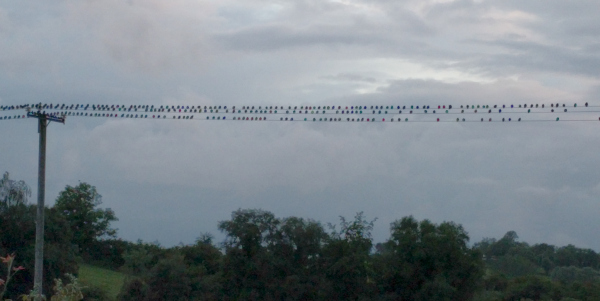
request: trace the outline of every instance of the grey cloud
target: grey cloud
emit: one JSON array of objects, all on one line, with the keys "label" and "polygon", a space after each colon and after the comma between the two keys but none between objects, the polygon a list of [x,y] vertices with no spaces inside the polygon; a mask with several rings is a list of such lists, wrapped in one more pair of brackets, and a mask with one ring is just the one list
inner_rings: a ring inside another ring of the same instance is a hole
[{"label": "grey cloud", "polygon": [[344,73],[340,73],[340,74],[330,76],[326,76],[320,77],[327,80],[338,81],[363,82],[366,83],[376,83],[377,79],[373,77],[365,76],[359,75],[361,74]]},{"label": "grey cloud", "polygon": [[[355,47],[359,48],[380,46],[394,48],[398,52],[398,46],[405,46],[410,43],[419,44],[414,38],[434,35],[434,29],[413,12],[398,5],[390,6],[360,2],[345,4],[334,2],[325,2],[315,3],[311,1],[287,3],[280,16],[268,21],[252,20],[245,24],[236,24],[235,29],[213,34],[216,40],[235,50],[263,51],[278,50],[289,48],[323,46],[332,46],[335,51],[340,47]],[[229,20],[239,14],[225,15]]]},{"label": "grey cloud", "polygon": [[103,47],[107,54],[119,65],[155,74],[159,72],[172,71],[182,72],[194,67],[201,67],[211,56],[211,50],[205,41],[206,29],[211,20],[210,15],[210,5],[203,2],[194,3],[188,2],[176,2],[164,4],[159,1],[134,2],[110,1],[97,2],[92,1],[84,2],[70,2],[67,8],[69,25],[77,26],[85,23],[87,35],[80,41],[85,47],[94,49],[99,46]]},{"label": "grey cloud", "polygon": [[286,48],[326,45],[336,46],[349,45],[363,46],[371,44],[381,40],[381,37],[370,33],[361,34],[340,28],[331,27],[313,28],[310,32],[295,30],[295,29],[283,26],[272,25],[270,26],[246,29],[230,33],[216,35],[215,38],[234,50],[251,50],[255,51],[276,50]]},{"label": "grey cloud", "polygon": [[[537,82],[525,80],[521,81],[505,80],[487,83],[464,82],[451,84],[432,80],[396,80],[390,82],[388,86],[380,88],[377,93],[358,95],[345,98],[346,103],[349,99],[353,104],[360,105],[367,103],[383,105],[395,105],[399,104],[418,105],[475,105],[479,104],[502,105],[529,103],[553,103],[558,102],[562,103],[566,100],[577,101],[591,101],[592,99],[585,94],[573,93],[541,85]],[[341,98],[333,101],[342,102]]]},{"label": "grey cloud", "polygon": [[9,29],[11,25],[9,20],[8,15],[4,10],[0,8],[0,34],[6,34]]},{"label": "grey cloud", "polygon": [[536,70],[544,72],[566,72],[593,77],[598,77],[597,71],[600,66],[600,53],[591,53],[588,51],[576,50],[558,46],[543,45],[538,43],[510,40],[498,40],[493,42],[481,41],[472,41],[472,43],[479,43],[494,46],[498,46],[510,50],[510,53],[504,54],[482,55],[464,64],[472,68],[478,68],[485,72],[497,72],[504,69],[508,73],[518,73],[522,70]]},{"label": "grey cloud", "polygon": [[[242,2],[234,1],[204,2],[140,1],[66,1],[50,10],[1,6],[11,25],[1,35],[0,102],[6,104],[46,101],[56,103],[183,104],[214,103],[232,105],[436,105],[596,102],[600,93],[595,72],[598,63],[593,2],[456,1],[436,4],[423,1],[356,1],[346,5],[324,1]],[[159,241],[163,244],[191,243],[204,230],[219,235],[215,225],[239,208],[262,208],[283,216],[299,216],[335,223],[340,215],[349,217],[362,210],[370,218],[379,217],[374,233],[376,241],[387,239],[389,222],[410,214],[438,222],[450,220],[463,224],[475,242],[482,237],[499,237],[509,230],[516,230],[523,241],[600,248],[596,238],[598,203],[597,154],[599,135],[593,123],[410,123],[245,123],[200,121],[71,119],[64,125],[52,124],[48,136],[47,197],[49,206],[63,186],[85,181],[97,186],[107,207],[115,209],[122,238]],[[0,123],[0,167],[35,187],[37,171],[37,135],[35,122],[27,119]],[[525,20],[505,18],[511,10],[527,13]],[[438,74],[455,72],[448,81],[434,80]],[[399,60],[417,66],[412,70],[402,70]],[[281,4],[281,10],[269,10],[266,4]],[[429,122],[441,114],[417,117]],[[498,13],[501,19],[489,18],[488,12]],[[479,79],[479,83],[465,79],[465,74]],[[240,12],[248,7],[249,13],[241,19]]]}]

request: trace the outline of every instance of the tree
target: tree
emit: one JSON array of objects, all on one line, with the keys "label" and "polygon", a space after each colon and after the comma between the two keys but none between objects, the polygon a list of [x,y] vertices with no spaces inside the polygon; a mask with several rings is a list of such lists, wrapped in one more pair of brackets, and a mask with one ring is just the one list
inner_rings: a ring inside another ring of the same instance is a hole
[{"label": "tree", "polygon": [[73,233],[73,242],[79,247],[79,251],[85,254],[90,248],[94,241],[107,237],[115,237],[116,233],[116,229],[110,228],[110,222],[118,220],[113,212],[110,208],[104,209],[96,208],[102,204],[101,195],[97,193],[96,188],[86,183],[81,183],[75,187],[66,186],[65,190],[61,191],[56,201],[55,208],[64,215],[68,222]]},{"label": "tree", "polygon": [[490,252],[492,256],[502,256],[507,254],[511,248],[516,247],[519,243],[517,242],[518,238],[517,232],[513,231],[508,231],[502,238],[490,246]]},{"label": "tree", "polygon": [[323,257],[328,288],[324,289],[328,299],[335,300],[358,300],[374,294],[375,287],[373,277],[374,272],[371,265],[372,261],[370,255],[371,250],[373,246],[371,233],[375,220],[367,221],[363,213],[359,211],[356,215],[353,221],[348,222],[344,217],[340,217],[340,232],[336,231],[334,226],[330,225],[333,231],[330,236],[327,242],[323,247]]},{"label": "tree", "polygon": [[598,268],[600,265],[600,258],[597,253],[590,249],[584,249],[578,248],[572,245],[568,245],[557,249],[555,256],[555,264],[558,266],[574,266],[582,268],[587,267]]},{"label": "tree", "polygon": [[27,199],[31,194],[31,190],[29,186],[23,181],[17,181],[9,179],[9,173],[5,172],[2,179],[0,179],[0,210],[9,206],[13,206],[19,204],[27,204]]},{"label": "tree", "polygon": [[256,299],[267,300],[267,285],[275,279],[269,253],[266,248],[277,235],[277,229],[280,222],[271,212],[260,210],[241,210],[233,211],[231,220],[219,222],[219,229],[228,234],[224,244],[226,253],[223,259],[224,294],[234,299]]},{"label": "tree", "polygon": [[326,242],[328,236],[320,223],[296,217],[290,217],[282,219],[274,238],[268,247],[272,270],[275,276],[269,284],[268,289],[273,292],[274,300],[313,300],[318,299],[319,291],[323,282],[324,274],[321,265],[322,247]]},{"label": "tree", "polygon": [[249,257],[255,254],[271,240],[275,234],[278,225],[280,221],[270,212],[261,210],[239,210],[232,212],[232,217],[231,221],[223,221],[219,222],[218,226],[221,231],[227,233],[227,239],[224,246],[228,249],[240,249]]},{"label": "tree", "polygon": [[311,220],[293,217],[278,219],[271,212],[260,210],[238,210],[232,213],[232,220],[219,222],[219,228],[228,235],[225,244],[226,253],[222,262],[223,297],[235,300],[316,300],[323,279],[319,261],[322,256],[321,247],[325,242],[327,235],[320,224]]},{"label": "tree", "polygon": [[169,300],[190,300],[191,289],[191,280],[189,276],[186,272],[186,267],[183,256],[178,254],[175,254],[159,260],[159,262],[151,269],[150,274],[147,280],[148,289],[146,299],[144,299],[150,301]]},{"label": "tree", "polygon": [[221,280],[220,266],[222,255],[219,249],[212,244],[212,236],[206,233],[202,237],[198,238],[194,245],[178,246],[171,250],[182,255],[186,267],[185,271],[191,282],[191,292],[189,300],[219,300],[220,296],[222,279]]},{"label": "tree", "polygon": [[437,225],[427,220],[418,222],[411,215],[391,224],[391,237],[380,250],[384,251],[378,257],[377,266],[380,288],[384,294],[393,299],[408,300],[467,300],[471,299],[476,290],[483,271],[482,255],[478,250],[472,249],[467,246],[469,238],[463,227],[448,221]]},{"label": "tree", "polygon": [[525,300],[529,299],[534,300],[558,300],[562,299],[560,296],[560,292],[556,291],[551,280],[545,277],[530,275],[522,277],[516,278],[511,281],[505,292],[504,300]]}]

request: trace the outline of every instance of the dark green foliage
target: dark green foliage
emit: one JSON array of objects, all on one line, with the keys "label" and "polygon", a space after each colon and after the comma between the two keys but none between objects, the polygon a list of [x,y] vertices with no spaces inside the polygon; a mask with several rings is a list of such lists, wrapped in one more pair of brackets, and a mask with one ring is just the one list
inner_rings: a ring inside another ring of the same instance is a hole
[{"label": "dark green foliage", "polygon": [[173,255],[162,259],[151,269],[146,282],[149,289],[148,290],[145,300],[153,301],[168,300],[189,300],[191,293],[191,282],[190,278],[186,273],[186,267],[183,256],[179,255]]},{"label": "dark green foliage", "polygon": [[227,233],[227,239],[224,246],[228,249],[237,249],[242,251],[246,257],[251,257],[257,254],[268,242],[274,238],[277,227],[280,221],[274,217],[272,213],[261,210],[241,210],[233,211],[231,221],[220,221],[218,226],[221,231]]},{"label": "dark green foliage", "polygon": [[83,301],[109,301],[110,299],[107,293],[99,287],[95,286],[87,285],[85,285],[82,290],[83,295],[84,297]]},{"label": "dark green foliage", "polygon": [[147,293],[148,287],[144,282],[142,278],[137,277],[133,277],[127,281],[117,298],[122,301],[141,301],[145,300]]},{"label": "dark green foliage", "polygon": [[407,217],[391,224],[392,238],[381,247],[378,256],[379,283],[381,291],[385,294],[392,294],[404,300],[468,300],[472,297],[476,290],[482,275],[482,268],[481,253],[467,247],[468,236],[461,226],[448,222],[437,225],[425,220],[419,223],[413,217]]},{"label": "dark green foliage", "polygon": [[[593,250],[577,248],[571,245],[559,248],[546,244],[539,244],[531,246],[516,241],[516,233],[509,232],[504,238],[498,241],[491,239],[485,239],[475,246],[487,255],[485,263],[489,273],[484,279],[484,286],[478,295],[479,300],[600,300],[600,272],[597,268],[600,257]],[[497,299],[497,295],[503,298]]]},{"label": "dark green foliage", "polygon": [[533,275],[540,274],[544,272],[544,270],[526,257],[519,255],[506,255],[504,256],[500,256],[492,260],[488,261],[488,267],[497,272],[508,277],[517,277],[529,275]]},{"label": "dark green foliage", "polygon": [[187,246],[180,246],[169,249],[164,249],[155,244],[147,244],[140,242],[129,249],[123,256],[125,263],[122,270],[131,275],[127,280],[118,298],[120,300],[218,300],[220,295],[222,282],[220,276],[220,266],[221,254],[217,248],[203,241],[198,241],[195,245]]},{"label": "dark green foliage", "polygon": [[358,300],[367,296],[373,295],[376,291],[376,287],[372,279],[374,275],[370,254],[372,247],[372,241],[371,232],[373,228],[374,221],[367,222],[361,211],[356,215],[353,221],[347,222],[344,217],[340,217],[340,225],[341,227],[339,232],[334,231],[330,236],[323,247],[323,258],[327,283],[327,287],[323,290],[327,299],[346,300]]},{"label": "dark green foliage", "polygon": [[565,292],[566,290],[565,296],[576,299],[583,300],[600,300],[600,282],[596,281],[597,282],[574,282],[570,284],[564,286]]},{"label": "dark green foliage", "polygon": [[[16,254],[16,265],[21,265],[26,269],[16,274],[11,283],[7,296],[14,299],[22,294],[29,293],[33,286],[35,233],[36,206],[19,205],[11,206],[0,212],[0,227],[2,231],[0,237],[0,254]],[[46,208],[45,215],[45,231],[44,262],[44,284],[43,291],[47,293],[52,292],[53,280],[59,278],[63,279],[66,273],[76,274],[77,270],[77,264],[75,260],[75,250],[71,242],[72,235],[65,219],[53,209]]]},{"label": "dark green foliage", "polygon": [[270,296],[268,287],[276,281],[274,272],[276,264],[272,266],[267,246],[277,239],[277,229],[280,223],[272,213],[260,210],[238,210],[232,213],[231,221],[223,221],[219,223],[219,229],[227,234],[227,238],[224,244],[226,253],[223,262],[224,293],[234,299],[266,299]]},{"label": "dark green foliage", "polygon": [[188,246],[174,247],[174,251],[182,256],[186,269],[186,277],[190,279],[191,290],[190,295],[194,300],[216,300],[220,294],[222,283],[220,271],[221,267],[221,259],[222,255],[220,251],[211,244],[211,239],[198,240],[196,244]]},{"label": "dark green foliage", "polygon": [[86,183],[81,183],[74,187],[67,185],[65,190],[61,191],[56,201],[54,208],[63,214],[68,222],[73,235],[73,241],[79,248],[80,253],[87,254],[93,247],[94,242],[102,238],[107,238],[114,237],[116,233],[115,229],[110,228],[110,222],[118,220],[111,209],[101,209],[96,207],[102,204],[101,197],[96,190],[96,188]]},{"label": "dark green foliage", "polygon": [[299,300],[316,299],[319,293],[318,289],[323,279],[320,276],[323,270],[321,264],[323,255],[321,249],[326,240],[327,236],[321,224],[311,220],[306,220],[301,218],[291,217],[281,220],[276,236],[273,242],[269,245],[268,250],[271,254],[274,265],[274,273],[282,277],[271,285],[278,291],[277,295],[288,300]]},{"label": "dark green foliage", "polygon": [[[549,297],[577,295],[553,283],[549,278],[506,277],[494,272],[483,277],[482,251],[467,247],[469,237],[461,226],[450,222],[434,224],[426,220],[420,222],[409,216],[391,224],[391,239],[377,246],[374,254],[371,233],[374,221],[367,221],[360,212],[351,222],[342,217],[339,230],[326,233],[320,223],[295,217],[279,219],[269,212],[261,210],[239,210],[232,213],[231,220],[220,222],[219,227],[227,236],[222,253],[211,244],[212,238],[206,235],[195,244],[164,249],[156,245],[139,243],[129,248],[123,256],[125,262],[123,270],[135,275],[127,281],[120,295],[120,300],[158,300],[167,298],[171,300],[429,300],[472,300],[478,291],[477,300],[509,300],[522,297]],[[510,248],[496,248],[494,239],[487,244],[488,248],[501,255],[494,259],[520,258],[534,265],[535,271],[545,271],[534,264],[545,248],[539,247],[534,251],[526,244],[516,242],[516,233],[499,241]],[[586,288],[576,287],[581,292]]]},{"label": "dark green foliage", "polygon": [[560,300],[561,298],[560,293],[554,290],[554,286],[550,280],[544,277],[534,276],[524,276],[526,277],[517,278],[511,281],[508,287],[507,287],[504,300],[511,301],[519,301],[523,299],[540,300]]},{"label": "dark green foliage", "polygon": [[580,268],[589,267],[596,269],[600,268],[600,258],[597,253],[592,250],[588,249],[581,249],[576,247],[572,245],[567,245],[569,246],[562,247],[557,250],[555,256],[555,262],[556,266],[575,266]]},{"label": "dark green foliage", "polygon": [[582,283],[594,283],[600,281],[600,272],[589,267],[580,268],[573,266],[567,267],[557,267],[551,272],[550,276],[553,280],[565,283],[581,282]]},{"label": "dark green foliage", "polygon": [[531,251],[534,255],[536,264],[543,269],[544,269],[545,273],[549,273],[553,269],[555,265],[555,253],[556,249],[554,246],[546,244],[537,244],[531,247]]},{"label": "dark green foliage", "polygon": [[158,261],[165,251],[157,244],[153,244],[143,243],[142,241],[138,241],[138,243],[130,246],[122,255],[124,264],[121,268],[126,274],[141,276],[146,274]]},{"label": "dark green foliage", "polygon": [[118,239],[108,239],[104,240],[95,240],[90,243],[90,248],[82,256],[85,262],[97,266],[115,270],[123,266],[125,262],[123,255],[133,244],[129,242]]}]

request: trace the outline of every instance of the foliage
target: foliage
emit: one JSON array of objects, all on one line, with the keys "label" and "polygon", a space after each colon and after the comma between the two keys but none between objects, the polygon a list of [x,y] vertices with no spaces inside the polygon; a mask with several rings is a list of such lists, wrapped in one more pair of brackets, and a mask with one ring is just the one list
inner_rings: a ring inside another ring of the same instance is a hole
[{"label": "foliage", "polygon": [[[13,299],[30,291],[33,285],[34,275],[34,259],[36,206],[19,204],[0,212],[0,227],[2,231],[0,237],[0,253],[17,253],[25,270],[14,277],[14,283],[7,291],[7,296]],[[53,209],[45,208],[45,244],[43,277],[50,280],[60,278],[69,273],[73,274],[77,272],[77,264],[75,260],[75,252],[71,242],[72,234],[63,216]],[[52,281],[44,281],[43,292],[52,292]]]},{"label": "foliage", "polygon": [[11,254],[13,255],[7,255],[4,257],[0,257],[0,261],[4,264],[6,265],[6,273],[4,279],[0,278],[0,287],[2,287],[2,289],[0,293],[0,300],[3,300],[5,293],[6,295],[7,288],[12,278],[13,278],[15,274],[24,269],[22,266],[19,266],[13,267],[15,256],[16,258],[15,254]]},{"label": "foliage", "polygon": [[165,250],[154,244],[146,244],[141,241],[124,254],[125,264],[122,270],[132,275],[126,280],[117,300],[217,300],[221,289],[220,268],[220,262],[221,254],[218,249],[210,244],[210,240],[204,239],[191,246],[180,246]]},{"label": "foliage", "polygon": [[53,301],[78,301],[83,299],[83,295],[82,291],[83,287],[79,283],[78,279],[74,276],[70,274],[66,275],[70,282],[70,283],[64,285],[62,279],[55,279],[54,294],[50,300]]},{"label": "foliage", "polygon": [[122,255],[124,263],[121,269],[126,274],[139,276],[146,275],[151,268],[156,264],[165,251],[157,244],[145,243],[139,240],[136,244],[128,247],[128,248]]},{"label": "foliage", "polygon": [[328,299],[336,299],[355,300],[372,294],[376,289],[372,282],[373,274],[373,270],[370,258],[370,253],[373,246],[371,232],[373,228],[375,220],[371,221],[367,221],[363,213],[359,211],[352,222],[346,221],[345,217],[340,217],[340,231],[335,231],[335,227],[331,224],[330,227],[333,231],[323,247],[323,258],[327,282],[327,286],[324,292]]},{"label": "foliage", "polygon": [[108,301],[115,300],[115,297],[110,297],[108,291],[98,286],[92,285],[87,285],[83,287],[81,291],[84,297],[83,301]]},{"label": "foliage", "polygon": [[80,281],[85,287],[83,291],[86,300],[115,300],[120,291],[123,286],[125,279],[125,274],[107,269],[86,264],[80,264],[78,273],[78,277]]},{"label": "foliage", "polygon": [[279,221],[271,212],[260,210],[238,210],[233,212],[231,221],[221,221],[218,226],[219,230],[227,233],[227,239],[224,244],[225,248],[229,250],[234,249],[240,249],[246,256],[251,257],[255,255],[274,237]]},{"label": "foliage", "polygon": [[396,296],[402,300],[470,300],[477,289],[482,275],[483,269],[481,254],[478,250],[472,250],[467,245],[469,238],[462,226],[449,222],[445,222],[439,225],[434,224],[427,220],[418,222],[411,215],[391,224],[392,237],[380,249],[378,260],[379,277],[378,281],[381,291],[385,294]]},{"label": "foliage", "polygon": [[571,283],[576,282],[589,283],[600,282],[600,272],[589,267],[581,268],[573,266],[567,267],[557,267],[551,272],[550,276],[553,280],[558,281],[564,283]]},{"label": "foliage", "polygon": [[273,283],[273,266],[269,262],[269,256],[267,246],[272,244],[277,236],[277,231],[280,221],[271,212],[260,210],[238,210],[233,212],[231,220],[219,222],[219,229],[228,235],[224,244],[225,250],[225,256],[223,260],[224,293],[234,299],[243,298],[251,298],[266,299],[269,284]]},{"label": "foliage", "polygon": [[9,173],[5,172],[3,176],[0,180],[0,210],[6,209],[6,207],[23,204],[27,204],[27,200],[30,195],[31,197],[31,190],[29,186],[23,181],[17,181],[9,179]]},{"label": "foliage", "polygon": [[499,273],[508,277],[519,277],[529,275],[534,275],[543,273],[543,269],[525,257],[520,255],[505,255],[497,258],[488,262],[488,266],[495,271]]},{"label": "foliage", "polygon": [[134,243],[128,242],[121,239],[103,239],[101,240],[95,240],[91,242],[90,248],[83,254],[81,254],[84,261],[90,264],[103,267],[114,270],[117,270],[125,264],[124,254],[134,246]]},{"label": "foliage", "polygon": [[[548,244],[537,244],[532,246],[517,241],[518,235],[512,230],[500,240],[486,238],[474,246],[487,256],[485,261],[488,272],[484,279],[484,286],[477,296],[478,300],[600,300],[600,272],[597,268],[600,258],[597,253],[589,249],[581,249],[571,245],[559,248]],[[499,299],[495,297],[503,296]]]},{"label": "foliage", "polygon": [[600,258],[598,254],[592,250],[588,249],[581,249],[576,247],[572,245],[568,245],[557,249],[555,255],[555,262],[557,266],[573,266],[581,268],[588,267],[595,269],[600,268]]},{"label": "foliage", "polygon": [[189,300],[191,292],[191,279],[186,273],[186,267],[183,256],[179,255],[174,255],[161,259],[151,270],[149,276],[147,279],[147,284],[150,289],[145,299],[150,301],[171,300]]},{"label": "foliage", "polygon": [[560,297],[557,298],[553,295],[560,294],[553,289],[555,288],[550,280],[544,277],[536,276],[525,276],[512,280],[507,288],[504,299],[507,300],[520,300],[524,299],[539,300],[553,300],[557,299],[560,300]]},{"label": "foliage", "polygon": [[104,238],[116,236],[116,229],[110,228],[110,222],[118,220],[111,209],[101,209],[96,207],[102,204],[101,195],[97,192],[95,187],[85,183],[81,183],[74,187],[67,185],[65,189],[60,192],[55,204],[54,208],[63,214],[68,222],[73,235],[73,241],[79,248],[80,253],[88,253],[93,247],[93,243],[98,240]]}]

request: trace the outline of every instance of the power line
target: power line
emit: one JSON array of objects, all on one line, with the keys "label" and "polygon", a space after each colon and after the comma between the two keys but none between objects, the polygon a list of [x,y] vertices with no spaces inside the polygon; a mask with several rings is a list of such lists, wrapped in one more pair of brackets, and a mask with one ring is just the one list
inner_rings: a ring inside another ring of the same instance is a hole
[{"label": "power line", "polygon": [[[600,113],[599,106],[590,105],[586,102],[583,106],[554,103],[548,105],[544,104],[502,105],[462,105],[458,106],[446,105],[431,106],[427,105],[365,106],[252,106],[215,106],[156,105],[128,105],[60,104],[41,104],[6,106],[0,106],[0,121],[26,118],[26,115],[7,115],[2,113],[10,113],[15,110],[37,110],[37,114],[44,114],[50,118],[79,117],[121,118],[136,119],[236,121],[286,121],[373,122],[480,122],[484,121],[493,122],[530,121],[542,122],[561,121],[595,121],[595,117],[591,119],[587,118],[569,119],[563,115]],[[545,116],[549,114],[556,114],[557,118],[531,119],[525,117],[513,118],[512,114]],[[447,117],[447,115],[461,116],[455,119]],[[481,118],[482,115],[494,116]]]}]

